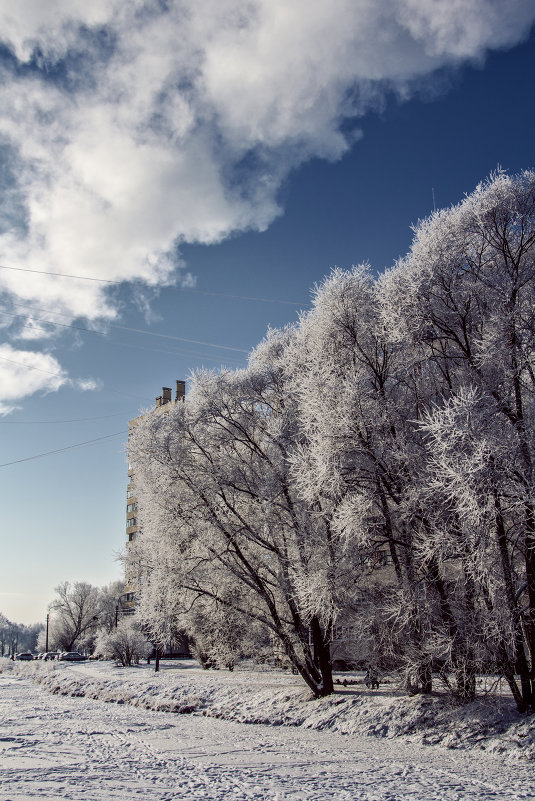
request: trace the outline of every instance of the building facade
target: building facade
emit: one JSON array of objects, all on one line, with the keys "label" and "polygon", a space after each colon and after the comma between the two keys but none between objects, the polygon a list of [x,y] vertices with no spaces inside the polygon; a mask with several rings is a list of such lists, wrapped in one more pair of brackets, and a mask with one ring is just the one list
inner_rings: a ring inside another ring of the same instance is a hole
[{"label": "building facade", "polygon": [[[129,435],[147,414],[160,414],[168,412],[176,403],[181,402],[185,399],[185,380],[176,380],[174,399],[171,387],[162,387],[162,394],[155,399],[155,405],[153,409],[129,421]],[[141,532],[138,513],[138,500],[136,495],[133,471],[128,461],[128,481],[126,493],[126,545],[134,541]],[[125,578],[126,584],[124,593],[121,599],[121,606],[123,614],[132,614],[135,609],[136,577],[127,575]]]}]

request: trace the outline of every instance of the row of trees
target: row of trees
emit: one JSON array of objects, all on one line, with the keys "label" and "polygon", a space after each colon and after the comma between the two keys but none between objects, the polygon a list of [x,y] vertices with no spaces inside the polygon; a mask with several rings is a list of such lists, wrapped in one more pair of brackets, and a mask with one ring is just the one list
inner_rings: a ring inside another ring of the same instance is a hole
[{"label": "row of trees", "polygon": [[17,652],[28,651],[34,651],[36,647],[38,636],[43,627],[42,624],[27,625],[13,623],[0,612],[0,657],[10,657]]},{"label": "row of trees", "polygon": [[140,616],[155,638],[165,639],[171,626],[193,627],[196,613],[240,620],[243,634],[256,627],[272,636],[317,697],[333,691],[330,652],[334,624],[350,621],[364,634],[373,632],[377,659],[403,667],[410,691],[430,691],[436,669],[462,702],[474,697],[477,670],[492,669],[505,676],[520,710],[535,709],[535,502],[533,484],[535,436],[535,173],[525,172],[513,178],[499,171],[456,206],[435,213],[415,227],[411,252],[376,280],[366,265],[332,273],[315,291],[313,306],[294,326],[271,332],[252,354],[247,369],[230,372],[199,372],[193,377],[187,400],[159,414],[147,414],[132,434],[129,446],[143,533],[129,553],[130,568],[139,578]]},{"label": "row of trees", "polygon": [[96,637],[100,633],[110,633],[116,628],[123,613],[121,598],[124,591],[124,582],[118,581],[101,588],[96,587],[86,582],[63,582],[55,588],[55,598],[49,606],[48,629],[43,628],[40,632],[37,646],[43,652],[47,646],[49,650],[71,651],[76,648],[91,653],[94,649]]},{"label": "row of trees", "polygon": [[74,649],[108,659],[114,659],[124,666],[137,664],[142,657],[149,657],[154,647],[147,639],[137,622],[130,615],[125,616],[122,598],[124,591],[124,582],[116,581],[100,589],[86,582],[64,582],[55,589],[56,596],[49,607],[48,632],[43,628],[40,633],[38,641],[39,650],[45,651],[47,643],[50,650],[70,651]]},{"label": "row of trees", "polygon": [[67,651],[78,650],[118,661],[125,665],[137,663],[140,658],[149,656],[154,646],[146,639],[137,622],[129,616],[125,618],[122,598],[125,583],[117,581],[100,589],[86,582],[62,582],[55,590],[55,598],[49,606],[47,625],[39,624],[28,626],[12,623],[0,613],[0,656],[12,657],[15,653],[25,651],[32,652],[50,650]]}]

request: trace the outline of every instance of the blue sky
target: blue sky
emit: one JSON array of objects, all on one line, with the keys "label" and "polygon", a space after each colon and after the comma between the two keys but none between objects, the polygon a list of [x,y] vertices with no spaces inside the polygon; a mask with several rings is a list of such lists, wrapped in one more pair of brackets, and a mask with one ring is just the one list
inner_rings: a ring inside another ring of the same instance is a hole
[{"label": "blue sky", "polygon": [[[125,4],[104,0],[86,8],[83,2],[21,0],[16,13],[0,0],[1,51],[0,178],[0,371],[1,553],[0,612],[18,622],[43,621],[58,582],[84,580],[100,586],[122,575],[115,557],[124,545],[126,468],[124,444],[128,420],[154,403],[154,396],[198,367],[241,367],[268,327],[293,322],[308,303],[311,287],[336,266],[347,267],[367,259],[377,272],[391,265],[411,244],[411,225],[437,207],[454,203],[499,165],[512,172],[534,166],[535,101],[528,82],[535,74],[535,10],[531,1],[511,0],[506,19],[494,0],[468,0],[441,10],[429,0],[338,0],[334,3],[211,1]],[[108,439],[68,451],[60,449],[110,435]]]}]

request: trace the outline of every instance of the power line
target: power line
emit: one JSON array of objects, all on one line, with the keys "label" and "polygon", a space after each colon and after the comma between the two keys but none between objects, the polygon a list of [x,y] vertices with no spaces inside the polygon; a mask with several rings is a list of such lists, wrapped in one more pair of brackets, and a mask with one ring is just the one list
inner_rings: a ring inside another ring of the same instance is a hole
[{"label": "power line", "polygon": [[291,305],[293,307],[300,307],[307,304],[300,303],[295,301],[268,298],[251,296],[245,296],[229,293],[211,292],[192,288],[187,290],[187,291],[208,296],[220,297],[257,302]]},{"label": "power line", "polygon": [[95,443],[110,439],[114,437],[127,435],[127,431],[116,432],[116,433],[100,437],[87,441],[62,448],[56,449],[20,459],[11,461],[6,463],[0,464],[0,468],[37,459],[54,454],[61,453],[78,448],[94,444]]},{"label": "power line", "polygon": [[[33,369],[42,372],[64,379],[64,381],[72,381],[66,374],[56,373],[39,368],[33,365],[23,363],[0,356],[0,359],[27,369]],[[122,392],[106,386],[106,391],[116,394],[122,397],[127,397],[131,399],[134,397],[145,403],[147,399],[139,396],[134,396],[130,393]]]},{"label": "power line", "polygon": [[[172,335],[124,326],[109,323],[109,327],[115,329],[133,332],[149,336],[156,337],[193,344],[227,350],[240,353],[250,353],[245,349],[213,343],[206,342]],[[64,327],[68,327],[88,333],[92,333],[103,336],[107,336],[107,332],[68,324],[55,323],[50,321],[52,325],[56,325]],[[36,308],[36,310],[63,317],[68,317],[70,316],[48,309]],[[34,307],[18,303],[11,304],[16,307],[31,309]],[[8,311],[3,313],[9,314]]]},{"label": "power line", "polygon": [[[34,365],[21,362],[1,356],[0,355],[0,360],[7,362],[26,369],[31,369],[51,375],[62,379],[65,381],[72,381],[66,373],[59,373],[40,368]],[[106,391],[132,399],[134,396],[130,393],[122,392],[106,386]],[[127,343],[116,343],[126,347],[145,349],[143,347],[131,345]],[[180,355],[172,351],[156,350],[156,352],[160,352],[169,353],[175,355]],[[143,402],[146,402],[146,398],[136,397]],[[202,358],[214,359],[212,357],[202,356]],[[150,351],[154,349],[146,349]],[[8,423],[12,421],[4,421]],[[231,359],[230,359],[230,361],[236,361]]]},{"label": "power line", "polygon": [[[183,351],[153,348],[149,348],[145,346],[119,341],[115,339],[111,339],[112,343],[118,346],[132,349],[158,353],[162,353],[179,356],[184,355],[189,355],[200,358],[218,362],[219,358],[202,353],[187,350]],[[67,328],[101,336],[108,337],[108,333],[104,332],[85,328],[71,324],[67,324],[37,317],[33,317],[32,320],[54,326],[58,327]],[[0,314],[8,317],[15,318],[24,317],[25,315],[17,313],[0,310]],[[226,360],[232,362],[238,366],[244,363],[231,357],[226,357]],[[60,314],[56,312],[49,311],[50,314]],[[36,326],[42,330],[47,330],[41,326]],[[17,306],[22,304],[13,304]]]},{"label": "power line", "polygon": [[14,364],[20,367],[23,367],[29,369],[33,369],[50,375],[61,378],[68,381],[68,377],[66,373],[58,373],[54,372],[38,367],[34,365],[22,363],[2,356],[0,356],[0,360]]},{"label": "power line", "polygon": [[153,332],[146,330],[111,324],[111,327],[118,329],[142,334],[152,336],[194,344],[228,350],[241,353],[249,353],[246,349],[237,348],[223,345],[179,337],[174,336],[161,333]]},{"label": "power line", "polygon": [[119,284],[123,282],[108,279],[104,279],[86,276],[82,276],[70,274],[66,274],[47,271],[35,270],[27,268],[13,267],[12,266],[0,265],[0,269],[37,274],[59,277],[71,278],[111,284]]},{"label": "power line", "polygon": [[[37,367],[33,365],[20,362],[0,356],[1,360],[11,363],[23,368],[36,370],[56,377],[61,378],[65,381],[72,381],[67,374],[61,373],[56,373]],[[131,400],[133,396],[129,393],[121,392],[112,388],[106,387],[107,391],[122,396],[129,397]],[[146,398],[142,398],[138,397],[138,400],[146,401]]]},{"label": "power line", "polygon": [[[145,285],[144,281],[132,281],[127,279],[119,280],[106,279],[87,276],[60,273],[49,271],[34,270],[32,269],[0,265],[0,269],[58,277],[69,278],[116,285],[126,283],[134,285]],[[220,297],[257,302],[261,302],[290,305],[294,307],[303,306],[301,302],[286,300],[249,296],[243,296],[229,293],[211,292],[190,287],[187,287],[186,291],[209,296]]]},{"label": "power line", "polygon": [[0,420],[0,425],[40,425],[57,424],[76,423],[100,420],[113,418],[119,416],[124,417],[123,412],[114,414],[94,417],[78,418],[74,419],[58,420],[24,421]]}]

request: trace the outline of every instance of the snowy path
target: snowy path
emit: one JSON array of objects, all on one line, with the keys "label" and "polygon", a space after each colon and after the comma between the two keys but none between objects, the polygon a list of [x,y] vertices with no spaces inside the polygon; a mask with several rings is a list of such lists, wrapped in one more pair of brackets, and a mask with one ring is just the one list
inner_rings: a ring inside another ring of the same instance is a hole
[{"label": "snowy path", "polygon": [[330,801],[439,801],[514,801],[533,798],[532,764],[507,765],[498,758],[472,752],[460,752],[393,741],[351,737],[303,729],[239,724],[205,717],[152,712],[132,707],[48,694],[28,680],[0,674],[0,801],[20,801],[24,799],[66,799],[73,801],[126,801],[136,797],[156,801],[179,800],[240,801]]}]

